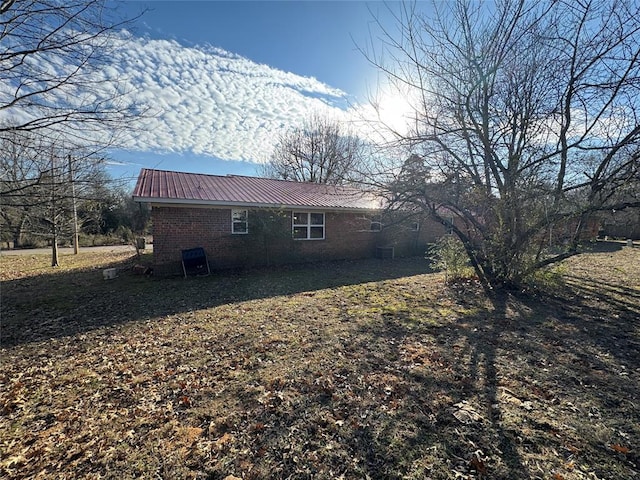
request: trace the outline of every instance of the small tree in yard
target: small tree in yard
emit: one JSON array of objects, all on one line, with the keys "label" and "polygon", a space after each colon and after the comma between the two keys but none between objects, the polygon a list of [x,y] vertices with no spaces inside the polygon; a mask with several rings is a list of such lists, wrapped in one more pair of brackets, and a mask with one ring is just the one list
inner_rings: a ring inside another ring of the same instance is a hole
[{"label": "small tree in yard", "polygon": [[[394,205],[404,209],[417,207],[444,225],[452,214],[456,219],[451,228],[462,244],[476,273],[487,290],[523,283],[534,271],[578,253],[588,227],[600,211],[640,207],[637,197],[630,201],[615,194],[622,189],[637,191],[640,187],[640,6],[636,1],[538,2],[502,0],[492,3],[458,0],[449,2],[434,2],[432,16],[417,12],[418,4],[403,5],[398,16],[400,35],[387,34],[384,55],[371,54],[369,59],[387,72],[391,80],[404,90],[413,89],[415,119],[408,133],[398,137],[398,142],[418,154],[396,171],[394,179],[386,185]],[[564,235],[561,246],[549,244],[560,230]]]},{"label": "small tree in yard", "polygon": [[290,258],[292,254],[293,246],[293,239],[291,233],[291,218],[290,213],[279,209],[266,209],[264,210],[253,210],[249,212],[250,229],[247,238],[248,243],[247,248],[253,251],[261,251],[264,256],[259,262],[267,265],[271,265],[278,255],[286,254]]},{"label": "small tree in yard", "polygon": [[451,235],[445,235],[439,239],[436,243],[429,248],[427,254],[431,262],[431,266],[437,270],[443,270],[445,273],[445,281],[454,281],[463,277],[468,266],[468,258],[462,244],[459,239]]}]

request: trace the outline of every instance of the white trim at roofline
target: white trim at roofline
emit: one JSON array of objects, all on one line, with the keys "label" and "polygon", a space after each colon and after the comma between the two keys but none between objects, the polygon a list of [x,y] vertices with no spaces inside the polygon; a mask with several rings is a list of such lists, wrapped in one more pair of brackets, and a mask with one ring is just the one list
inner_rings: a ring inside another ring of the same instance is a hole
[{"label": "white trim at roofline", "polygon": [[168,199],[153,197],[145,197],[133,196],[133,200],[140,203],[161,204],[165,206],[178,206],[182,207],[186,206],[203,207],[227,207],[234,208],[238,207],[247,208],[266,208],[286,210],[302,210],[323,212],[328,211],[359,212],[369,212],[382,210],[382,208],[361,208],[347,207],[325,206],[318,206],[283,204],[239,202],[220,201],[185,199]]}]

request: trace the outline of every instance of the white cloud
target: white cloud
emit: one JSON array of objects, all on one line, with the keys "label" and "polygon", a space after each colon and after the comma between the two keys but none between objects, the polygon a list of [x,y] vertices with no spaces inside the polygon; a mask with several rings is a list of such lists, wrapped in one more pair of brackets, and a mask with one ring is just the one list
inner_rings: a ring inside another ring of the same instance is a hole
[{"label": "white cloud", "polygon": [[[111,99],[115,92],[128,92],[124,102],[149,108],[147,113],[139,118],[137,124],[120,135],[118,147],[130,151],[168,153],[192,153],[224,159],[263,162],[267,160],[280,133],[292,126],[299,126],[314,112],[339,120],[353,121],[354,129],[371,138],[375,136],[371,125],[363,121],[363,116],[375,118],[375,112],[364,104],[347,106],[352,99],[344,92],[311,78],[280,70],[214,47],[186,47],[173,40],[156,40],[136,37],[124,31],[117,38],[108,63],[98,71],[84,74],[81,82],[72,82],[38,97],[44,107],[63,105],[67,108],[89,105],[102,98]],[[52,53],[47,57],[41,55],[30,57],[29,61],[35,62],[34,71],[60,75],[72,68]],[[41,114],[38,106],[23,104],[0,112],[0,122],[26,121]],[[387,96],[386,113],[392,113],[394,122],[402,121],[402,112],[398,111],[398,97]],[[10,104],[15,85],[0,83],[0,104]],[[92,129],[76,136],[79,142],[87,141],[87,135],[97,135],[96,131]],[[83,130],[83,123],[68,128],[73,133]],[[83,80],[88,80],[89,90],[82,90]]]},{"label": "white cloud", "polygon": [[298,125],[314,110],[341,116],[345,113],[334,104],[346,103],[347,94],[310,77],[304,77],[260,64],[221,49],[208,47],[185,47],[174,41],[145,39],[128,36],[118,48],[110,66],[102,71],[103,78],[124,83],[125,88],[133,92],[131,98],[150,107],[150,115],[140,120],[141,128],[133,130],[122,138],[123,147],[129,150],[171,152],[192,152],[227,159],[254,161],[265,161],[280,131],[292,125]]}]

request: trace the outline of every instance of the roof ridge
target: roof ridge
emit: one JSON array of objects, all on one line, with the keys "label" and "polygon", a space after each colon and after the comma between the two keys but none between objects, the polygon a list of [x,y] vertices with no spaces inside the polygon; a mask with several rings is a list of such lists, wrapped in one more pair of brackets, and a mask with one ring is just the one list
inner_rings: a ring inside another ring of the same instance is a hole
[{"label": "roof ridge", "polygon": [[238,174],[227,174],[223,175],[206,173],[199,173],[171,170],[151,168],[142,168],[141,170],[160,172],[164,172],[173,174],[211,177],[222,178],[243,178],[259,180],[264,180],[292,184],[308,186],[316,186],[314,185],[344,189],[348,189],[361,190],[356,187],[351,185],[340,185],[307,181],[303,181],[283,179],[267,177]]}]

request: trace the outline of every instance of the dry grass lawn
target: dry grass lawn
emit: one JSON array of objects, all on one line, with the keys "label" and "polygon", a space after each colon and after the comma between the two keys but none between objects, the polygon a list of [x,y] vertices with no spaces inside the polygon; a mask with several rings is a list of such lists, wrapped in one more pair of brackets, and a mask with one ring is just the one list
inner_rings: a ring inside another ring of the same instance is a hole
[{"label": "dry grass lawn", "polygon": [[[562,279],[548,275],[553,294],[527,292],[488,299],[471,283],[446,287],[440,274],[427,273],[423,260],[349,262],[219,274],[187,279],[135,277],[128,269],[135,260],[124,254],[85,254],[62,257],[63,268],[47,268],[48,256],[0,257],[1,302],[0,399],[0,478],[297,479],[640,479],[640,249],[622,248],[616,251],[584,254],[562,264]],[[101,270],[109,265],[120,268],[119,278],[104,282]]]}]

